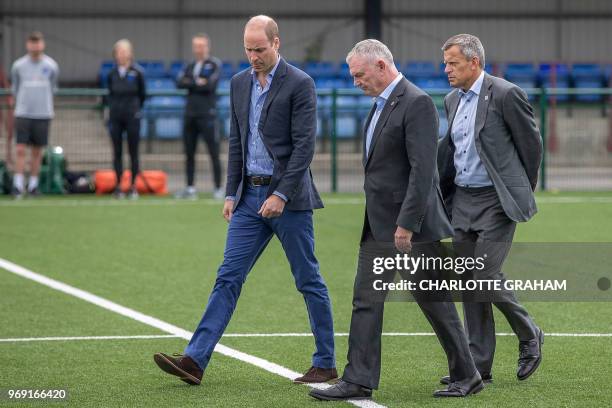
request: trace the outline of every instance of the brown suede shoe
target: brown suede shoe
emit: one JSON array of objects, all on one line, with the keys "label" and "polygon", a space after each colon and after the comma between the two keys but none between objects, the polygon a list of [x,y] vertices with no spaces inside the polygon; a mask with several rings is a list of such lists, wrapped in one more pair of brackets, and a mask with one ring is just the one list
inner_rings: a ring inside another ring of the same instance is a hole
[{"label": "brown suede shoe", "polygon": [[173,354],[176,358],[167,355],[163,353],[157,353],[153,355],[155,363],[165,372],[179,377],[183,381],[192,385],[200,385],[203,374],[203,372],[191,357],[178,354]]},{"label": "brown suede shoe", "polygon": [[336,368],[331,368],[327,369],[313,366],[302,376],[294,379],[293,382],[297,384],[314,383],[321,383],[330,381],[338,378],[337,372]]}]

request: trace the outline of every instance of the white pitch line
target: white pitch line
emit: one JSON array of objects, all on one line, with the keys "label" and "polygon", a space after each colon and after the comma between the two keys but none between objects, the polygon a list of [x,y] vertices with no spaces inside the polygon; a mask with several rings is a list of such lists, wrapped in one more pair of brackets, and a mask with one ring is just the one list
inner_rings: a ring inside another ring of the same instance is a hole
[{"label": "white pitch line", "polygon": [[135,339],[151,339],[174,338],[179,338],[175,335],[170,334],[168,335],[143,335],[121,336],[88,336],[66,337],[41,337],[19,338],[0,338],[0,343],[25,342],[52,341],[75,341],[98,340],[112,340]]},{"label": "white pitch line", "polygon": [[[134,310],[93,294],[37,273],[4,259],[0,257],[0,268],[22,277],[39,283],[56,290],[78,298],[108,310],[158,329],[189,341],[193,333],[161,320]],[[258,357],[245,353],[218,343],[213,351],[224,355],[256,366],[270,372],[291,380],[302,375],[285,367]],[[370,400],[347,400],[353,405],[364,408],[386,408],[385,406]],[[325,389],[331,385],[325,384],[306,384],[312,388]]]}]

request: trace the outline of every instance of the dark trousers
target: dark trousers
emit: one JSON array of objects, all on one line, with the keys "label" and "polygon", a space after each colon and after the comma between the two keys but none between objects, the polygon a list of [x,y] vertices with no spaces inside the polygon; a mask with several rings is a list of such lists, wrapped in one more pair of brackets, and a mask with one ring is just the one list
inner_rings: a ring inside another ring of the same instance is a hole
[{"label": "dark trousers", "polygon": [[[248,274],[272,237],[276,235],[280,241],[291,268],[297,290],[303,295],[316,348],[312,358],[312,366],[324,368],[335,367],[334,335],[331,305],[326,285],[319,271],[319,265],[314,253],[314,231],[311,210],[301,211],[285,210],[280,217],[266,219],[257,213],[266,199],[268,186],[255,187],[248,186],[230,221],[223,262],[217,272],[217,278],[202,318],[184,353],[192,358],[203,370],[207,366],[216,345],[223,334],[233,314],[244,283]],[[279,310],[273,313],[286,313],[295,311]]]},{"label": "dark trousers", "polygon": [[[473,270],[470,278],[477,279],[506,280],[505,276],[501,269],[504,261],[510,250],[517,223],[507,217],[501,205],[494,187],[477,189],[466,189],[458,187],[453,202],[452,221],[454,232],[453,245],[458,256],[467,257],[482,257],[486,254],[485,268],[481,270]],[[508,321],[513,331],[521,341],[529,340],[537,338],[537,327],[524,307],[520,305],[512,291],[502,290],[488,296],[494,301],[471,301],[463,299],[465,327],[469,340],[471,353],[478,369],[481,374],[491,374],[496,344],[495,327],[492,304],[500,310]],[[486,292],[478,295],[487,297]]]},{"label": "dark trousers", "polygon": [[115,117],[111,116],[109,123],[109,129],[112,141],[113,149],[113,164],[117,179],[117,185],[120,184],[123,168],[122,158],[123,154],[123,134],[127,133],[128,151],[130,156],[132,177],[131,182],[133,184],[139,172],[139,152],[140,130],[140,118],[133,115],[124,115],[126,116]]},{"label": "dark trousers", "polygon": [[[393,282],[395,275],[394,270],[380,275],[373,274],[373,257],[386,256],[396,256],[392,243],[376,243],[370,233],[366,233],[360,247],[358,267],[354,285],[353,306],[349,338],[348,363],[343,374],[343,380],[372,389],[378,389],[381,367],[381,338],[383,323],[384,302],[388,292],[372,290],[374,281],[380,279],[386,282]],[[471,377],[477,372],[469,351],[469,347],[462,323],[449,293],[440,291],[435,294],[435,299],[430,295],[416,291],[411,293],[432,327],[447,356],[448,366],[452,381],[460,381]],[[439,256],[441,249],[440,243],[413,243],[412,256]],[[415,275],[401,277],[417,282],[426,276],[417,272]],[[427,271],[426,279],[432,279],[431,271]]]},{"label": "dark trousers", "polygon": [[216,139],[215,130],[215,115],[207,115],[205,116],[186,116],[184,119],[184,129],[183,133],[184,147],[186,158],[186,178],[188,186],[194,186],[195,174],[195,155],[199,136],[202,136],[207,146],[211,161],[212,169],[214,177],[214,185],[217,190],[221,185],[221,168],[219,156],[219,144]]}]

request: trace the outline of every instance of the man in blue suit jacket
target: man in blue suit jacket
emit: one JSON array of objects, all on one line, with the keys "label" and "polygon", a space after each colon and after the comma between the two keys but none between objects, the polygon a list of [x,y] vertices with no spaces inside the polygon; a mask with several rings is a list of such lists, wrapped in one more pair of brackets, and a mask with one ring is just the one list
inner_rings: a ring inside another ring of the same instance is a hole
[{"label": "man in blue suit jacket", "polygon": [[277,23],[268,16],[255,16],[245,25],[244,40],[245,51],[252,67],[237,74],[231,80],[230,96],[232,112],[230,132],[226,195],[223,214],[229,225],[223,264],[218,269],[216,282],[201,321],[183,355],[172,357],[162,353],[155,354],[154,359],[160,368],[190,384],[198,385],[215,347],[230,320],[247,275],[274,234],[279,238],[290,264],[297,288],[304,297],[316,346],[311,367],[305,375],[294,380],[298,383],[328,381],[336,378],[333,323],[328,291],[319,271],[319,265],[314,253],[314,237],[312,210],[324,207],[314,184],[309,167],[314,154],[316,127],[316,95],[313,81],[308,75],[285,62],[278,53],[280,42]]}]

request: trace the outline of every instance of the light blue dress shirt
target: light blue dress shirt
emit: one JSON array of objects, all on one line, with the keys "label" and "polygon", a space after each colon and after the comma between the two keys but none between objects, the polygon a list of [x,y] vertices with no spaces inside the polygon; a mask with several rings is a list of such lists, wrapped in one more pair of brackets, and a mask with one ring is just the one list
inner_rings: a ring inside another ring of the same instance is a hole
[{"label": "light blue dress shirt", "polygon": [[[265,175],[269,176],[273,174],[274,164],[273,160],[270,156],[263,142],[258,126],[265,101],[280,60],[280,55],[276,64],[266,77],[266,85],[263,89],[259,82],[255,71],[251,68],[252,82],[252,88],[249,112],[249,130],[247,138],[246,167],[248,176],[260,176]],[[277,191],[272,192],[286,202],[288,197]],[[235,196],[227,196],[226,200],[234,200]]]},{"label": "light blue dress shirt", "polygon": [[366,158],[369,153],[374,131],[381,113],[389,97],[397,85],[403,77],[403,76],[400,72],[396,77],[385,89],[381,94],[373,99],[376,105],[376,109],[372,117],[366,133]]},{"label": "light blue dress shirt", "polygon": [[280,57],[276,64],[266,77],[266,85],[263,89],[257,78],[257,74],[253,69],[251,70],[252,80],[252,86],[249,115],[249,129],[247,143],[247,164],[246,162],[247,175],[251,176],[256,175],[272,175],[273,171],[273,161],[264,144],[258,127],[263,107],[280,60]]},{"label": "light blue dress shirt", "polygon": [[452,124],[451,136],[455,147],[454,160],[455,170],[456,168],[455,184],[465,187],[479,187],[492,186],[493,184],[478,154],[475,143],[475,122],[479,96],[482,87],[484,76],[484,70],[478,78],[467,92],[459,89],[460,99],[459,105]]}]

